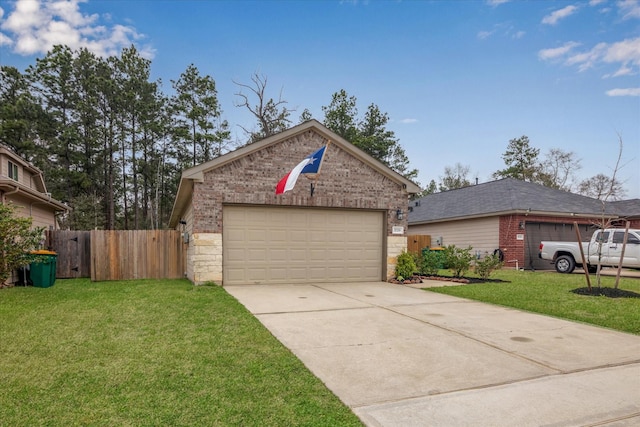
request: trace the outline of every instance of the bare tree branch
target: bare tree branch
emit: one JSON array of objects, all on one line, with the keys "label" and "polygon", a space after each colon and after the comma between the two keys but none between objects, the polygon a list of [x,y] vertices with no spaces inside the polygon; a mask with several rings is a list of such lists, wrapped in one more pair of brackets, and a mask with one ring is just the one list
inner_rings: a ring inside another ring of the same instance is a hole
[{"label": "bare tree branch", "polygon": [[[249,142],[253,142],[257,140],[265,138],[286,129],[291,122],[288,118],[291,112],[296,110],[286,108],[287,101],[282,99],[283,88],[281,88],[277,102],[272,98],[267,99],[266,91],[267,83],[267,77],[255,73],[251,78],[253,85],[244,84],[239,82],[234,81],[232,82],[241,88],[235,95],[239,97],[240,101],[235,103],[236,107],[244,107],[258,120],[258,131],[249,131],[245,128],[240,126],[249,137]],[[244,88],[251,92],[257,99],[257,104],[252,106],[250,103],[250,98],[242,92],[242,88]]]}]

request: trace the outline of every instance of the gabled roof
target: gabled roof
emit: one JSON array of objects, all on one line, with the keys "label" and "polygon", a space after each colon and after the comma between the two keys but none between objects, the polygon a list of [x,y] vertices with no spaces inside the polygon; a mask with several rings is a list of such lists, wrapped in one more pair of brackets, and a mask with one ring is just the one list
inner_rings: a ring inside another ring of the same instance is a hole
[{"label": "gabled roof", "polygon": [[10,158],[12,162],[20,165],[24,171],[28,171],[30,174],[31,185],[29,186],[4,176],[0,176],[0,189],[4,194],[4,196],[19,195],[31,200],[48,206],[53,210],[57,212],[66,212],[72,210],[69,206],[51,197],[51,194],[47,192],[42,171],[15,153],[12,149],[5,145],[0,143],[0,153]]},{"label": "gabled roof", "polygon": [[312,119],[289,129],[225,154],[205,163],[183,171],[169,223],[170,228],[176,227],[182,213],[191,199],[193,188],[192,182],[202,182],[205,173],[288,139],[312,129],[325,138],[331,140],[331,143],[346,151],[384,176],[403,185],[409,194],[419,193],[421,189],[414,183],[358,148],[348,141],[333,132],[316,120]]},{"label": "gabled roof", "polygon": [[20,165],[23,169],[31,174],[32,185],[36,188],[33,188],[38,191],[43,193],[47,193],[46,187],[43,176],[42,171],[38,168],[24,159],[16,153],[8,146],[4,144],[0,143],[0,154],[3,154],[11,159],[15,163]]},{"label": "gabled roof", "polygon": [[[410,211],[408,215],[408,224],[415,224],[500,215],[515,213],[526,213],[550,216],[566,216],[589,217],[600,216],[603,212],[603,204],[600,200],[511,178],[498,180],[462,188],[428,195],[410,203]],[[604,204],[606,217],[618,217],[611,203]]]}]

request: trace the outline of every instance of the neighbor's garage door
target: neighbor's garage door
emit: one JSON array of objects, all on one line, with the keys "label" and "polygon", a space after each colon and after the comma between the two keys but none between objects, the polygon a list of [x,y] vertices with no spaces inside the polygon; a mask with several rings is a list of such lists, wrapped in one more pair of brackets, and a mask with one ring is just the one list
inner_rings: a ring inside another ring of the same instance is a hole
[{"label": "neighbor's garage door", "polygon": [[[551,270],[555,268],[550,261],[539,259],[538,255],[539,249],[539,245],[541,241],[576,241],[576,233],[573,224],[561,223],[526,222],[525,264],[524,268],[538,270]],[[591,236],[594,230],[592,226],[588,225],[579,225],[580,233],[583,241],[588,240]]]},{"label": "neighbor's garage door", "polygon": [[223,211],[223,280],[225,285],[248,284],[270,284],[332,282],[378,281],[382,279],[383,251],[383,213],[371,211],[266,207],[224,206]]}]

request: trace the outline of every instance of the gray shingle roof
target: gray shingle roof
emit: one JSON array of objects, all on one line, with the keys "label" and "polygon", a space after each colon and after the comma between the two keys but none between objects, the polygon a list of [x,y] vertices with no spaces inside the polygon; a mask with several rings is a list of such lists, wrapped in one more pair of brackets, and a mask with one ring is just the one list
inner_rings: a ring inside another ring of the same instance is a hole
[{"label": "gray shingle roof", "polygon": [[[543,214],[571,214],[589,216],[597,216],[602,214],[603,204],[597,199],[550,188],[537,184],[518,180],[511,178],[506,178],[498,180],[449,191],[431,194],[411,202],[408,217],[409,224],[468,217],[497,215],[508,212],[527,211]],[[619,214],[620,208],[614,208],[613,203],[605,203],[605,213]],[[619,204],[624,208],[633,209],[635,205],[629,206]]]},{"label": "gray shingle roof", "polygon": [[640,217],[640,199],[628,199],[630,200],[615,201],[610,203],[616,213],[627,218],[635,218]]}]

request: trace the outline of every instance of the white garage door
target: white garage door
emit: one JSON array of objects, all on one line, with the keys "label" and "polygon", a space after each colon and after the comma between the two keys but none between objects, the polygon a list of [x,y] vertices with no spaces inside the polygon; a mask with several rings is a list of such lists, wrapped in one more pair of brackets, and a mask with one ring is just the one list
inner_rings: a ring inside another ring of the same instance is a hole
[{"label": "white garage door", "polygon": [[223,211],[223,278],[225,285],[336,282],[377,281],[382,279],[383,250],[383,213],[370,211],[264,207],[224,206]]}]

